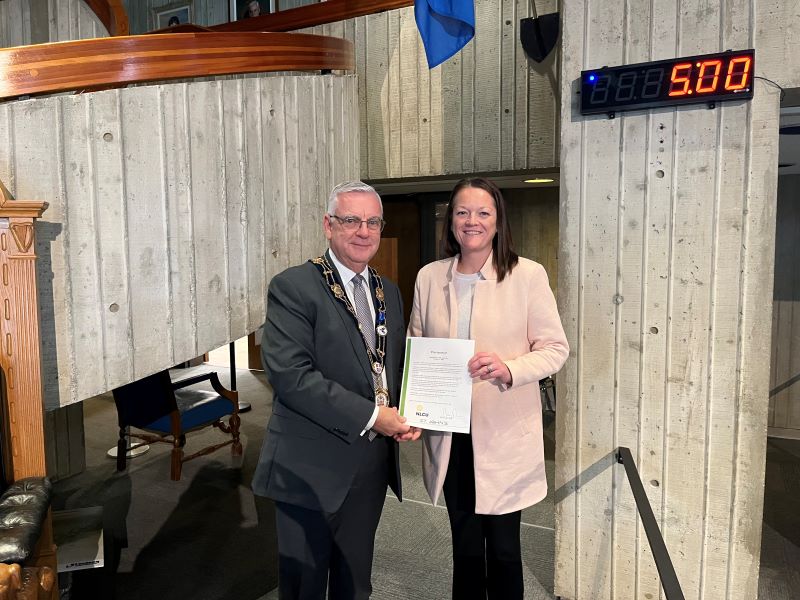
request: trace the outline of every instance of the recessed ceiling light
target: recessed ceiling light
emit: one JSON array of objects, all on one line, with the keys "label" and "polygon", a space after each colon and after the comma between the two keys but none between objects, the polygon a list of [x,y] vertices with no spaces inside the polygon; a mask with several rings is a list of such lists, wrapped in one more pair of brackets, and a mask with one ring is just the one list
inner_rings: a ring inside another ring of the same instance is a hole
[{"label": "recessed ceiling light", "polygon": [[531,179],[527,179],[523,181],[526,183],[530,183],[532,184],[541,183],[552,183],[554,180],[550,178],[535,178]]}]

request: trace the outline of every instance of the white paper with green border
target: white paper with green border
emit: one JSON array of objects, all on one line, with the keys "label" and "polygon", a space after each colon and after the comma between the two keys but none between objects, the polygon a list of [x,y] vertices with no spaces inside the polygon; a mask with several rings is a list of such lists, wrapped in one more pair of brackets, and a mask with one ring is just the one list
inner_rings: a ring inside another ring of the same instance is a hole
[{"label": "white paper with green border", "polygon": [[405,361],[400,402],[400,412],[407,420],[407,424],[430,430],[469,433],[470,427],[472,384],[467,365],[474,354],[474,340],[409,337],[406,343]]}]

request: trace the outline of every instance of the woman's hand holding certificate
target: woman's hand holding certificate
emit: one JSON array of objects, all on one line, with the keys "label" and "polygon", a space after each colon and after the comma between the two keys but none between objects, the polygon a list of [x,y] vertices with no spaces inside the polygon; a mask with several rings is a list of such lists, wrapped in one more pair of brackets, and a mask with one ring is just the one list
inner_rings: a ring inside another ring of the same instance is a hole
[{"label": "woman's hand holding certificate", "polygon": [[500,359],[496,353],[484,352],[479,352],[469,360],[468,367],[471,377],[478,378],[482,380],[489,380],[493,379],[510,386],[512,382],[512,376],[509,369],[505,363]]}]

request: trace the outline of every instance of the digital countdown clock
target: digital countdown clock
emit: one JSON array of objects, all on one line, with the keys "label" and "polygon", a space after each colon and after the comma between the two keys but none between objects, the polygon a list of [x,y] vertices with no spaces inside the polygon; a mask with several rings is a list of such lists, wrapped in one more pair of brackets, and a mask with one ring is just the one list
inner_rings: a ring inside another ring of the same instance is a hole
[{"label": "digital countdown clock", "polygon": [[636,64],[581,71],[581,115],[608,113],[612,117],[614,112],[699,103],[714,103],[722,101],[749,99],[753,98],[754,50],[750,49]]}]

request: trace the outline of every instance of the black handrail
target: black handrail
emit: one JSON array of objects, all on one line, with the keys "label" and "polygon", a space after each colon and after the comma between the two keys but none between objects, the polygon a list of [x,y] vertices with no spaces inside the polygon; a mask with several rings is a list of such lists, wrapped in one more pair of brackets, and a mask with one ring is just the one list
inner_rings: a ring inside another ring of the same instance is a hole
[{"label": "black handrail", "polygon": [[799,381],[800,381],[800,372],[790,379],[779,385],[769,391],[769,397],[771,397],[786,389]]},{"label": "black handrail", "polygon": [[666,600],[685,600],[683,593],[667,549],[642,483],[630,449],[626,447],[618,447],[617,452],[617,461],[623,465],[634,496],[637,509],[647,536],[660,578]]}]

